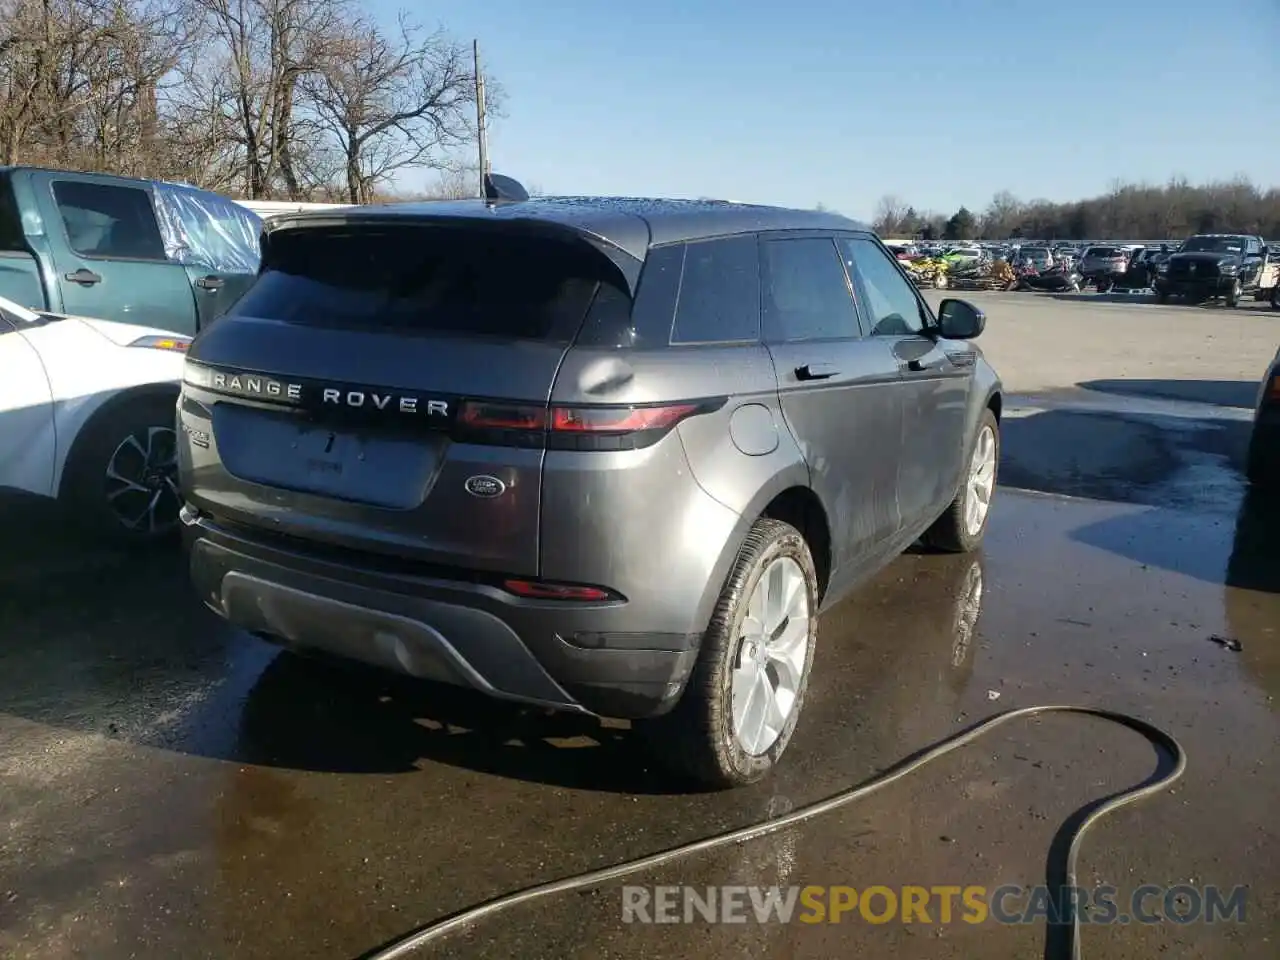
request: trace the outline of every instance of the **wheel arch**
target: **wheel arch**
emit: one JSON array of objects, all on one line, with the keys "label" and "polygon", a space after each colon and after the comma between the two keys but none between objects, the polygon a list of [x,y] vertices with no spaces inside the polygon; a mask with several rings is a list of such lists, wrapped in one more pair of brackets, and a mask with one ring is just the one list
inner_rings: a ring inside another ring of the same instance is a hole
[{"label": "wheel arch", "polygon": [[709,622],[718,600],[748,533],[757,520],[767,517],[789,523],[799,530],[809,544],[819,579],[820,591],[825,592],[830,573],[832,537],[828,511],[810,486],[807,466],[801,460],[778,472],[756,492],[738,518],[737,522],[721,547],[720,555],[709,578],[698,609],[696,622],[704,628]]},{"label": "wheel arch", "polygon": [[171,382],[156,382],[143,384],[106,394],[101,394],[91,399],[85,398],[75,405],[74,416],[59,417],[55,419],[59,454],[56,460],[53,487],[60,499],[66,496],[68,489],[68,480],[77,457],[82,456],[87,443],[86,438],[92,435],[94,426],[121,409],[138,402],[173,402],[176,425],[176,407],[180,391],[179,385]]}]

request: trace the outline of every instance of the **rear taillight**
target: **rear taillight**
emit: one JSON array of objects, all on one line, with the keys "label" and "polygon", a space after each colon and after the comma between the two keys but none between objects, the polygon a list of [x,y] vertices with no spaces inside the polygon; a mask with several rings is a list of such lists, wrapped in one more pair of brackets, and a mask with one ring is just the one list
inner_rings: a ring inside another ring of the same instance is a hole
[{"label": "rear taillight", "polygon": [[660,405],[543,407],[499,401],[467,401],[461,406],[457,422],[462,438],[471,442],[526,445],[534,441],[554,449],[603,450],[636,449],[653,443],[687,417],[717,409],[724,400],[713,400]]},{"label": "rear taillight", "polygon": [[1278,373],[1271,378],[1269,389],[1269,401],[1275,403],[1280,403],[1280,373]]},{"label": "rear taillight", "polygon": [[575,601],[582,602],[615,602],[623,599],[618,595],[600,587],[573,584],[566,584],[532,580],[516,579],[503,580],[503,588],[514,595],[527,599]]},{"label": "rear taillight", "polygon": [[459,416],[459,422],[466,427],[481,429],[522,430],[541,431],[545,429],[547,420],[547,409],[539,406],[517,405],[480,401],[468,401],[462,406]]},{"label": "rear taillight", "polygon": [[698,404],[687,403],[657,407],[620,408],[553,408],[551,430],[559,432],[588,433],[623,433],[656,429],[668,429],[698,410]]}]

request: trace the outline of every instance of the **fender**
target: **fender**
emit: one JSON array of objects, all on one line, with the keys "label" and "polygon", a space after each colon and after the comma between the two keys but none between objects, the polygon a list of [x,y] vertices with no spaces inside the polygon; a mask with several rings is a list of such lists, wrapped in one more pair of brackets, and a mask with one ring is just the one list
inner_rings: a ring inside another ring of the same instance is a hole
[{"label": "fender", "polygon": [[176,421],[176,410],[180,389],[176,383],[159,382],[145,384],[112,393],[101,393],[78,399],[73,409],[67,410],[64,402],[55,407],[55,429],[58,453],[54,466],[53,489],[60,499],[66,492],[66,481],[70,472],[68,468],[72,464],[86,437],[91,436],[96,423],[114,411],[133,402],[151,400],[172,402]]},{"label": "fender", "polygon": [[740,514],[729,535],[721,546],[720,552],[697,607],[695,621],[698,630],[705,631],[736,558],[749,531],[768,505],[783,492],[794,487],[809,489],[809,477],[807,465],[801,460],[790,463],[774,474],[759,488]]}]

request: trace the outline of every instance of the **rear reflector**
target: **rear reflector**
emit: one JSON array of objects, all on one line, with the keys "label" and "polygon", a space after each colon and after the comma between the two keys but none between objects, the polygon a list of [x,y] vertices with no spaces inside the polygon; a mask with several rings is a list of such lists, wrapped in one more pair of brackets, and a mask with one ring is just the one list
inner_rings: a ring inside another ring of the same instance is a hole
[{"label": "rear reflector", "polygon": [[591,602],[617,600],[621,598],[607,590],[597,587],[515,579],[508,579],[503,582],[503,587],[509,592],[523,598]]}]

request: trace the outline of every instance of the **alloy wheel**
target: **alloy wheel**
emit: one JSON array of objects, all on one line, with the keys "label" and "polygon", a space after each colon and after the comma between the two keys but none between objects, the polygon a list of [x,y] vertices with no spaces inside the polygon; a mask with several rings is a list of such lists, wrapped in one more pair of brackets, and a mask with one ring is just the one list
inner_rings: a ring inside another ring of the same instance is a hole
[{"label": "alloy wheel", "polygon": [[118,444],[108,461],[104,479],[105,496],[109,510],[122,527],[134,533],[151,535],[163,533],[175,526],[181,503],[177,481],[176,434],[172,427],[148,426],[134,431]]},{"label": "alloy wheel", "polygon": [[988,514],[995,483],[996,461],[996,441],[993,429],[989,426],[984,426],[979,434],[972,456],[966,490],[964,517],[966,532],[971,536],[976,536],[981,530]]},{"label": "alloy wheel", "polygon": [[810,635],[810,598],[804,574],[798,563],[789,557],[778,557],[765,568],[751,592],[741,627],[731,675],[731,709],[734,734],[743,750],[754,757],[765,753],[777,740],[795,707],[803,682]]}]

